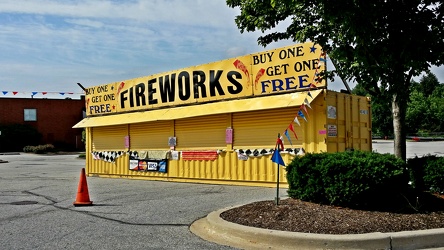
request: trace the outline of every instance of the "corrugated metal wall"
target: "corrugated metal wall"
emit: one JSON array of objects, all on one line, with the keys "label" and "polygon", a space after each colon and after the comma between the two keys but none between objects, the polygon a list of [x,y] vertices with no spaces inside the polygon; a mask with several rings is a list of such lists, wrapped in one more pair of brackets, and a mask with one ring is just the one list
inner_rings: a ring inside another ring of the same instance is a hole
[{"label": "corrugated metal wall", "polygon": [[128,133],[128,125],[116,125],[114,126],[100,127],[96,127],[92,128],[92,147],[91,147],[93,151],[99,151],[120,150],[124,150],[124,138]]},{"label": "corrugated metal wall", "polygon": [[[278,133],[282,135],[285,130],[294,119],[298,111],[298,107],[292,107],[290,108],[276,109],[248,112],[242,112],[233,114],[234,142],[233,147],[237,149],[266,148],[274,148]],[[293,137],[292,132],[288,131],[292,136],[292,142],[295,147],[302,147],[302,136],[301,139],[297,140]],[[296,134],[302,135],[302,131],[302,127],[296,125],[294,127],[296,131]],[[284,139],[290,147],[290,145],[286,137]]]},{"label": "corrugated metal wall", "polygon": [[[180,119],[173,121],[160,121],[107,127],[87,128],[88,150],[97,151],[113,150],[118,151],[126,151],[124,143],[124,137],[130,135],[130,150],[169,150],[168,137],[173,136],[177,138],[176,151],[191,150],[224,150],[215,161],[191,160],[168,160],[168,173],[133,171],[129,169],[129,156],[125,154],[112,163],[100,160],[94,160],[91,155],[87,155],[87,171],[89,175],[113,177],[141,178],[145,179],[208,183],[263,186],[275,186],[277,177],[277,164],[271,162],[271,155],[256,157],[251,157],[246,161],[238,159],[238,154],[233,150],[242,149],[274,148],[278,132],[283,133],[295,117],[301,107],[291,107],[278,109],[242,112],[231,114],[212,115],[199,117]],[[306,121],[299,117],[300,126],[293,122],[299,140],[289,131],[293,146],[289,142],[284,135],[285,146],[295,148],[303,147],[306,152],[330,152],[343,151],[349,148],[371,150],[371,132],[370,107],[366,98],[354,96],[333,92],[328,92],[320,96],[307,107],[308,114]],[[230,126],[233,130],[233,144],[227,144],[225,131]],[[286,185],[285,169],[281,165],[279,180],[281,184]],[[328,107],[336,107],[335,119],[328,119]],[[337,136],[329,136],[328,125],[336,126]],[[282,157],[287,164],[293,160],[293,155],[282,153]]]},{"label": "corrugated metal wall", "polygon": [[196,117],[176,120],[174,127],[177,140],[177,145],[176,149],[178,150],[203,149],[201,150],[210,149],[226,149],[225,136],[225,131],[227,127],[229,127],[229,114],[223,114],[221,115],[213,115],[200,117]]},{"label": "corrugated metal wall", "polygon": [[334,107],[336,110],[336,118],[327,117],[327,131],[329,124],[333,130],[336,126],[337,132],[336,137],[332,134],[327,137],[327,141],[328,152],[341,152],[347,150],[363,150],[370,151],[372,150],[371,139],[371,116],[370,101],[365,97],[345,94],[343,93],[329,92],[326,99],[327,107],[327,114],[329,108]]},{"label": "corrugated metal wall", "polygon": [[168,139],[170,136],[174,136],[174,121],[157,121],[153,122],[139,123],[129,125],[130,145],[131,150],[168,150]]}]

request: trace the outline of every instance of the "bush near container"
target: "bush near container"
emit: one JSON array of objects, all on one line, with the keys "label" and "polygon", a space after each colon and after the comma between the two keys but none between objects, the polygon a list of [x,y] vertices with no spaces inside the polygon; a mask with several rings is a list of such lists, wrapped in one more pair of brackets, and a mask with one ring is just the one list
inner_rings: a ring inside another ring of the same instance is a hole
[{"label": "bush near container", "polygon": [[287,173],[287,178],[289,186],[288,193],[290,197],[307,201],[318,203],[345,207],[384,210],[390,209],[397,209],[399,201],[410,195],[409,180],[405,162],[389,154],[381,154],[373,152],[351,151],[352,152],[325,153],[313,154],[309,153],[302,157],[297,157],[286,167]]},{"label": "bush near container", "polygon": [[428,155],[420,158],[416,157],[405,162],[389,154],[381,154],[374,152],[365,152],[356,151],[352,152],[308,154],[302,157],[296,157],[287,167],[287,178],[289,186],[288,192],[290,197],[307,201],[324,204],[362,209],[410,213],[438,211],[444,211],[444,200],[443,196],[444,186],[444,157],[439,157]]},{"label": "bush near container", "polygon": [[429,191],[435,193],[444,194],[444,157],[438,157],[435,155],[429,155],[431,154],[421,157],[417,157],[408,159],[407,163],[410,174],[411,182],[416,191]]}]

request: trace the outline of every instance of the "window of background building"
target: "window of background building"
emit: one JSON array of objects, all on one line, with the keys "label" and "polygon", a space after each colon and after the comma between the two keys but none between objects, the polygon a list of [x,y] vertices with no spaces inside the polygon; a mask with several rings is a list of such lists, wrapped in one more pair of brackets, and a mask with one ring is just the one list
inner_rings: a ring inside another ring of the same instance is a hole
[{"label": "window of background building", "polygon": [[37,114],[36,109],[24,109],[24,121],[37,121]]}]

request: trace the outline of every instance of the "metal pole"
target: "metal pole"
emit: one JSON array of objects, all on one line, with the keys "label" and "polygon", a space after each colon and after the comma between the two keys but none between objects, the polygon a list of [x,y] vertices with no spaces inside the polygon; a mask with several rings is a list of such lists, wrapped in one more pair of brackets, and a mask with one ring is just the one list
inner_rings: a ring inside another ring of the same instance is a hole
[{"label": "metal pole", "polygon": [[[279,175],[280,170],[279,168],[279,164],[277,164],[277,186],[275,202],[276,205],[279,205],[279,177],[280,173]],[[280,133],[278,133],[278,139],[276,143],[275,150],[277,150],[278,155],[280,152],[280,147],[278,143],[278,142],[280,138]]]},{"label": "metal pole", "polygon": [[[279,179],[280,173],[279,175],[280,169],[279,164],[277,164],[277,186],[276,195],[275,204],[278,205],[279,205]],[[279,149],[277,149],[278,151],[279,154]]]}]

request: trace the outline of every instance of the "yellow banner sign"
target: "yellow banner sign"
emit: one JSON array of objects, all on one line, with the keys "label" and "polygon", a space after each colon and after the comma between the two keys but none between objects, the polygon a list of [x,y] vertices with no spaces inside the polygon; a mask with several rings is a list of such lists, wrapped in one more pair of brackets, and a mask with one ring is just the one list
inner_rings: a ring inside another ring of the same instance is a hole
[{"label": "yellow banner sign", "polygon": [[318,79],[318,74],[325,69],[325,59],[320,47],[309,43],[305,43],[263,52],[177,70],[134,79],[91,87],[86,89],[86,107],[88,116],[152,109],[161,107],[182,105],[246,97],[302,90],[314,87],[320,88],[325,87],[325,80]]},{"label": "yellow banner sign", "polygon": [[258,95],[278,93],[299,90],[304,90],[315,87],[321,88],[326,86],[326,81],[320,77],[320,73],[325,69],[325,55],[322,51],[321,47],[312,43],[304,43],[285,47],[267,51],[251,55],[252,59],[252,69],[253,77],[254,95]]}]

